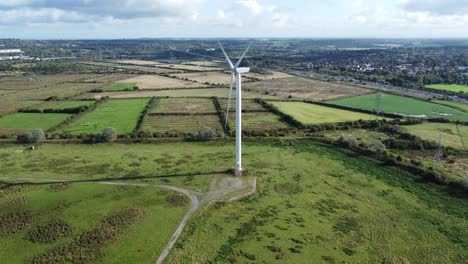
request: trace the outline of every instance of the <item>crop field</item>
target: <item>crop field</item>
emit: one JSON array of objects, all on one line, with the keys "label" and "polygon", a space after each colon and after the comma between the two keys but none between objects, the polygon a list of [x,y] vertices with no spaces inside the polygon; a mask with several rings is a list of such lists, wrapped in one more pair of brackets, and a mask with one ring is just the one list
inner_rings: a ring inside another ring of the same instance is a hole
[{"label": "crop field", "polygon": [[[87,99],[99,99],[104,97],[117,98],[132,98],[155,97],[207,97],[207,98],[211,97],[228,98],[229,96],[229,89],[223,88],[207,88],[203,89],[184,89],[172,90],[150,91],[121,92],[103,93],[89,93],[78,96],[72,98],[76,100]],[[278,97],[269,95],[261,94],[253,92],[243,92],[242,94],[243,98],[248,99],[260,98],[267,99],[274,99]]]},{"label": "crop field", "polygon": [[117,62],[115,63],[129,64],[138,65],[149,66],[158,65],[162,64],[162,63],[155,61],[137,60],[119,60],[114,62]]},{"label": "crop field", "polygon": [[35,129],[41,129],[45,131],[52,127],[57,125],[61,123],[72,115],[66,114],[60,114],[52,113],[54,114],[36,113],[14,113],[0,118],[0,129],[12,129],[26,131],[31,131]]},{"label": "crop field", "polygon": [[468,112],[468,104],[454,102],[450,101],[435,100],[432,102],[439,104],[445,105],[451,107],[461,110],[465,112]]},{"label": "crop field", "polygon": [[[188,205],[173,205],[169,200],[177,193],[155,188],[123,187],[86,184],[10,185],[2,184],[0,202],[2,209],[0,216],[0,244],[2,248],[0,252],[0,259],[6,260],[10,263],[78,263],[84,261],[94,263],[115,263],[116,258],[122,262],[130,262],[147,263],[160,253],[171,236]],[[149,232],[158,235],[148,236]],[[63,250],[68,253],[63,255]]]},{"label": "crop field", "polygon": [[438,90],[441,90],[453,92],[461,92],[468,93],[468,86],[453,84],[435,84],[431,85],[428,85],[425,87]]},{"label": "crop field", "polygon": [[[242,127],[243,131],[270,131],[282,129],[286,129],[290,127],[289,125],[281,120],[279,116],[269,112],[260,112],[256,113],[242,113]],[[229,125],[233,131],[235,130],[236,120],[235,113],[231,112],[229,115]]]},{"label": "crop field", "polygon": [[106,62],[84,62],[82,63],[88,65],[103,66],[112,68],[121,69],[127,71],[131,71],[150,74],[159,74],[172,73],[183,72],[182,70],[172,69],[168,69],[155,67],[151,65],[124,65],[116,63]]},{"label": "crop field", "polygon": [[158,100],[155,107],[149,111],[152,113],[212,113],[216,114],[217,112],[213,100],[208,98],[163,98]]},{"label": "crop field", "polygon": [[404,126],[404,130],[408,131],[410,133],[429,141],[437,142],[439,135],[442,135],[442,144],[445,146],[449,146],[455,148],[467,150],[468,144],[468,127],[466,126],[451,124],[429,123],[417,124],[419,125]]},{"label": "crop field", "polygon": [[174,78],[170,78],[157,75],[143,75],[119,81],[121,83],[136,83],[140,89],[157,89],[180,88],[187,88],[202,87],[206,87],[206,85],[185,81],[179,80]]},{"label": "crop field", "polygon": [[20,91],[38,89],[53,86],[60,84],[75,82],[82,82],[88,79],[97,77],[100,75],[90,74],[62,74],[58,75],[32,75],[28,77],[26,76],[17,77],[13,79],[5,79],[7,80],[0,79],[0,91],[9,90],[13,90]]},{"label": "crop field", "polygon": [[186,62],[181,62],[181,64],[186,65],[194,65],[204,67],[221,67],[225,66],[222,64],[225,62],[217,61],[184,61]]},{"label": "crop field", "polygon": [[282,78],[251,83],[245,83],[244,88],[263,93],[267,92],[271,95],[276,95],[284,98],[288,97],[306,99],[317,101],[322,101],[343,98],[371,93],[371,90],[366,89],[349,85],[304,78],[298,77],[294,77],[290,78]]},{"label": "crop field", "polygon": [[[245,111],[267,111],[262,105],[256,102],[254,101],[256,100],[242,100],[242,110]],[[220,103],[222,108],[226,111],[228,106],[228,99],[219,99],[219,103]],[[232,98],[231,103],[230,111],[235,111],[236,107],[236,100]]]},{"label": "crop field", "polygon": [[274,71],[270,73],[272,74],[265,74],[255,73],[251,72],[244,75],[243,76],[250,78],[254,78],[262,80],[268,80],[277,79],[295,77],[286,73]]},{"label": "crop field", "polygon": [[171,75],[181,79],[189,79],[189,80],[197,82],[201,84],[209,83],[210,84],[220,84],[225,85],[230,83],[230,75],[223,72],[201,72],[197,73],[187,73],[177,74]]},{"label": "crop field", "polygon": [[167,132],[179,134],[183,134],[192,133],[200,130],[201,128],[206,127],[214,128],[223,131],[223,128],[221,124],[220,119],[218,115],[188,115],[184,116],[170,115],[148,115],[143,124],[142,130],[146,132],[157,133],[167,133]]},{"label": "crop field", "polygon": [[60,110],[73,108],[77,108],[83,106],[89,106],[93,105],[96,101],[73,101],[69,100],[71,101],[48,101],[40,104],[40,105],[35,106],[28,108],[31,110],[33,109],[42,111],[46,109]]},{"label": "crop field", "polygon": [[[244,143],[244,165],[257,179],[257,193],[238,202],[209,204],[191,219],[170,255],[167,263],[216,263],[234,261],[238,263],[305,263],[325,263],[358,262],[381,263],[386,261],[414,263],[463,263],[466,258],[468,214],[468,200],[455,195],[448,195],[444,187],[423,182],[419,178],[346,151],[306,141],[286,142],[248,142]],[[38,225],[45,225],[55,220],[63,220],[63,230],[72,230],[71,236],[59,239],[53,246],[69,243],[85,231],[98,227],[102,220],[126,209],[139,213],[138,220],[125,229],[118,240],[113,240],[104,247],[94,247],[103,253],[102,260],[90,262],[106,263],[115,262],[116,256],[124,262],[153,263],[181,215],[183,209],[167,205],[166,198],[170,193],[131,187],[93,186],[86,184],[74,184],[70,186],[26,186],[11,199],[1,196],[1,200],[25,209],[19,219],[29,221],[15,227],[25,228],[12,235],[0,235],[2,249],[0,258],[10,257],[20,262],[48,251],[51,244],[34,244],[25,239],[31,237]],[[234,165],[234,144],[230,142],[177,143],[139,144],[104,144],[99,147],[81,144],[44,144],[35,151],[25,151],[21,145],[1,145],[0,150],[0,176],[60,179],[120,179],[129,182],[162,182],[166,184],[191,186],[206,190],[212,177]],[[94,256],[95,251],[84,251],[85,256]],[[5,220],[10,211],[2,211],[1,215]],[[17,247],[24,247],[20,254],[16,251]]]},{"label": "crop field", "polygon": [[113,83],[120,80],[131,78],[134,75],[128,74],[111,74],[107,75],[99,75],[92,78],[87,79],[82,82],[93,83],[105,83],[103,84]]},{"label": "crop field", "polygon": [[110,100],[104,103],[91,112],[85,114],[77,120],[60,130],[61,133],[67,133],[77,135],[84,133],[93,134],[100,133],[104,128],[109,127],[116,129],[119,134],[123,134],[132,132],[136,128],[137,122],[146,106],[149,102],[149,99],[129,99],[125,100]]},{"label": "crop field", "polygon": [[223,68],[217,67],[207,67],[203,65],[195,65],[179,64],[175,64],[170,63],[166,64],[159,65],[157,66],[162,67],[180,70],[197,71],[218,71],[223,70]]},{"label": "crop field", "polygon": [[379,117],[376,116],[360,113],[338,109],[306,103],[300,102],[269,102],[274,106],[284,113],[293,117],[300,122],[305,125],[328,123],[336,123],[341,122],[356,121],[360,119],[365,120],[373,120]]},{"label": "crop field", "polygon": [[104,91],[133,91],[135,86],[138,84],[136,83],[117,83],[113,84],[104,88]]},{"label": "crop field", "polygon": [[[407,116],[426,118],[431,117],[440,117],[452,120],[461,120],[468,121],[468,113],[447,106],[424,101],[416,100],[416,99],[388,94],[384,94],[381,99],[381,104],[380,108],[382,112],[401,114]],[[376,110],[376,93],[371,95],[367,95],[328,102],[333,104],[367,110]]]}]

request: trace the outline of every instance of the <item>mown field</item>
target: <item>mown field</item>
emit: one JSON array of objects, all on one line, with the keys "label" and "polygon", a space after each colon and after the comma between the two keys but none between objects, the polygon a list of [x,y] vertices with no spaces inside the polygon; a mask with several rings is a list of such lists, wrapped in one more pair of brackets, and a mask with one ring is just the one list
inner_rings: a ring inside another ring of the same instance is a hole
[{"label": "mown field", "polygon": [[169,132],[176,133],[181,133],[183,134],[196,132],[200,130],[201,128],[206,127],[214,128],[223,131],[223,128],[221,124],[220,119],[218,115],[188,115],[184,116],[172,115],[148,115],[143,124],[142,130],[146,132],[157,133],[165,133]]},{"label": "mown field", "polygon": [[453,92],[463,92],[468,93],[468,86],[453,84],[434,84],[432,85],[428,85],[425,87],[438,90],[441,90]]},{"label": "mown field", "polygon": [[451,124],[429,123],[425,123],[423,124],[413,125],[404,127],[405,130],[426,140],[437,142],[439,135],[442,135],[442,144],[445,146],[449,146],[455,148],[468,150],[466,147],[468,147],[468,127],[466,126]]},{"label": "mown field", "polygon": [[[425,118],[430,117],[440,117],[452,120],[459,120],[468,121],[468,114],[460,110],[447,106],[400,96],[387,94],[383,94],[381,98],[380,108],[381,112],[402,114],[408,116]],[[374,111],[377,106],[377,94],[373,94],[371,95],[367,95],[332,101],[328,103],[344,106]]]},{"label": "mown field", "polygon": [[216,113],[216,109],[212,99],[210,98],[163,98],[158,100],[155,107],[150,110],[150,113]]},{"label": "mown field", "polygon": [[[344,151],[305,141],[291,142],[273,142],[246,142],[244,146],[244,163],[250,174],[257,176],[257,194],[238,202],[210,204],[191,220],[170,256],[168,263],[223,263],[235,261],[239,263],[330,263],[334,262],[401,263],[462,263],[466,258],[468,214],[468,200],[446,193],[443,187],[421,181],[400,171]],[[179,142],[138,145],[116,144],[103,144],[98,148],[88,145],[42,145],[37,151],[21,152],[19,145],[0,145],[2,175],[23,177],[72,178],[88,179],[125,177],[129,180],[151,182],[164,181],[168,184],[192,186],[206,189],[210,178],[222,171],[232,167],[234,159],[234,144],[225,142],[183,143]],[[119,245],[140,248],[140,241],[145,241],[139,263],[154,263],[154,258],[142,255],[152,249],[153,241],[164,234],[156,228],[174,225],[152,220],[151,224],[152,232],[135,233],[133,242],[118,241]],[[132,207],[152,205],[148,201],[136,202],[131,199],[145,190],[134,189],[132,194],[107,192],[99,199],[113,199],[118,195],[113,204]],[[127,259],[133,255],[123,247],[111,251]],[[19,236],[6,242],[9,248],[23,238]],[[71,214],[92,214],[76,210],[66,211]],[[158,199],[157,192],[150,190],[152,197],[147,200]],[[90,197],[89,193],[77,193],[75,197]],[[103,208],[105,203],[90,201],[92,209],[96,203]],[[47,201],[57,199],[57,196],[47,196]],[[64,203],[68,206],[79,206],[85,202],[76,204]],[[37,203],[46,204],[42,199],[34,199]],[[106,216],[105,210],[98,219]]]},{"label": "mown field", "polygon": [[274,106],[284,113],[293,117],[300,122],[305,125],[328,123],[334,123],[351,121],[355,121],[360,119],[365,120],[372,120],[378,118],[378,117],[371,115],[327,107],[311,104],[300,102],[269,102]]},{"label": "mown field", "polygon": [[103,129],[107,127],[113,127],[119,134],[130,133],[135,129],[138,121],[144,109],[148,105],[150,98],[147,99],[137,99],[115,100],[110,100],[97,107],[94,111],[85,114],[66,127],[63,128],[58,132],[78,135],[79,134],[86,133],[93,134],[102,132]]},{"label": "mown field", "polygon": [[47,113],[14,113],[0,118],[0,129],[15,129],[25,131],[31,131],[35,129],[41,129],[45,131],[52,127],[58,125],[72,115],[66,114],[59,114],[55,113],[51,114]]},{"label": "mown field", "polygon": [[146,263],[156,259],[165,246],[189,204],[176,205],[170,202],[170,197],[177,197],[176,193],[152,187],[141,188],[124,186],[117,187],[86,183],[78,184],[51,184],[9,185],[0,183],[0,204],[2,208],[0,215],[0,258],[9,263],[113,263],[117,260],[123,263],[135,262]]},{"label": "mown field", "polygon": [[261,93],[266,93],[287,99],[288,97],[306,99],[317,101],[322,101],[343,98],[371,93],[371,90],[349,85],[304,78],[298,77],[291,77],[289,78],[281,78],[249,83],[246,82],[243,86],[247,90],[255,91]]}]

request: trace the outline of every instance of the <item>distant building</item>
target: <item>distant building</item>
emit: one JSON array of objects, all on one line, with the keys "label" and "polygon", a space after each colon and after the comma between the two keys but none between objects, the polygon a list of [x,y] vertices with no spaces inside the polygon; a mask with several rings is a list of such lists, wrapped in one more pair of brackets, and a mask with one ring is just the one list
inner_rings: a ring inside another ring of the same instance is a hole
[{"label": "distant building", "polygon": [[23,51],[20,49],[0,49],[0,60],[18,60],[23,59]]}]

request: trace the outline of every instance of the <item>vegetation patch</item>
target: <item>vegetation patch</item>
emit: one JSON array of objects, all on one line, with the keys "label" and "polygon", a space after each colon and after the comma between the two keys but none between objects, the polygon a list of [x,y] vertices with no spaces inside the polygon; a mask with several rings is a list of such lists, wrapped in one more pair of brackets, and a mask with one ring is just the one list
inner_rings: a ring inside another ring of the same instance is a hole
[{"label": "vegetation patch", "polygon": [[452,92],[459,93],[459,92],[468,93],[468,86],[455,84],[434,84],[430,85],[427,85],[424,87],[437,90],[440,90]]},{"label": "vegetation patch", "polygon": [[142,130],[145,132],[160,134],[168,133],[183,134],[187,134],[199,131],[202,127],[208,127],[216,129],[222,131],[223,129],[218,115],[194,115],[196,116],[186,115],[181,116],[177,115],[149,115],[143,123]]},{"label": "vegetation patch", "polygon": [[179,207],[184,207],[188,205],[189,203],[189,198],[186,196],[182,194],[175,194],[167,197],[166,200],[169,205]]},{"label": "vegetation patch", "polygon": [[131,91],[136,90],[137,84],[138,83],[115,83],[111,85],[104,88],[104,91]]},{"label": "vegetation patch", "polygon": [[63,183],[52,184],[48,186],[47,190],[53,192],[57,192],[65,190],[69,188],[70,186],[70,184],[65,182],[61,182]]},{"label": "vegetation patch", "polygon": [[35,243],[50,243],[55,242],[59,240],[72,234],[72,227],[68,224],[60,220],[54,220],[44,225],[39,225],[34,227],[26,233],[25,239],[29,240]]},{"label": "vegetation patch", "polygon": [[204,98],[164,98],[158,100],[155,107],[149,111],[152,113],[184,113],[188,114],[203,113],[216,113],[216,109],[212,99]]},{"label": "vegetation patch", "polygon": [[0,235],[12,235],[27,228],[31,226],[33,218],[32,215],[33,214],[29,211],[19,211],[17,212],[13,212],[0,215]]}]

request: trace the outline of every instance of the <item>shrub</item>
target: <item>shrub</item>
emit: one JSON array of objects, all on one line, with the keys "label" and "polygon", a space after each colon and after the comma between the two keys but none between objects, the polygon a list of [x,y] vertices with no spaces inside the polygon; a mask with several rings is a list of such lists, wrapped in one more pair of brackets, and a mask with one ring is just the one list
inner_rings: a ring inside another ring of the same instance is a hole
[{"label": "shrub", "polygon": [[17,138],[17,141],[21,143],[38,143],[46,139],[44,131],[41,129],[36,129],[31,132],[27,134],[21,135],[20,134]]},{"label": "shrub", "polygon": [[190,135],[193,139],[200,140],[206,140],[211,138],[224,137],[224,133],[223,132],[216,129],[204,126],[200,130],[190,134]]},{"label": "shrub", "polygon": [[48,224],[42,225],[38,225],[33,228],[27,233],[25,238],[35,243],[39,242],[40,243],[51,243],[59,240],[64,237],[71,235],[72,231],[71,226],[64,222],[59,220],[54,220]]},{"label": "shrub", "polygon": [[378,140],[374,140],[374,144],[373,145],[372,150],[380,154],[384,153],[386,151],[386,147],[382,142]]},{"label": "shrub", "polygon": [[115,129],[111,127],[107,127],[109,128],[104,128],[102,132],[99,137],[100,138],[100,142],[112,142],[116,140],[117,138],[117,133],[116,129]]}]

